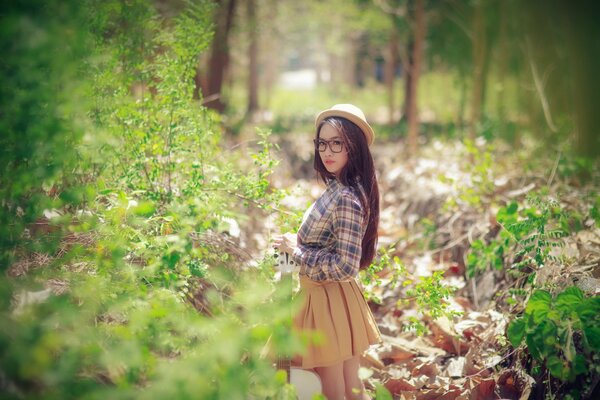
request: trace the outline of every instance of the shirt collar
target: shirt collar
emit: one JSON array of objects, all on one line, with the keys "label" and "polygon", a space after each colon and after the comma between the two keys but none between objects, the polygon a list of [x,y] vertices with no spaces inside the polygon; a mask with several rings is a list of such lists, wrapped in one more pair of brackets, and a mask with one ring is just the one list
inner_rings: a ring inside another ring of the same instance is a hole
[{"label": "shirt collar", "polygon": [[330,190],[335,190],[341,186],[342,186],[341,182],[337,181],[339,180],[335,178],[329,178],[327,182],[327,188],[332,189]]},{"label": "shirt collar", "polygon": [[[337,178],[328,178],[326,184],[327,187],[331,187],[335,189],[336,188],[344,186],[346,186],[340,182]],[[358,186],[362,186],[362,185],[360,177],[356,177],[358,178],[355,178],[357,183],[360,185]]]}]

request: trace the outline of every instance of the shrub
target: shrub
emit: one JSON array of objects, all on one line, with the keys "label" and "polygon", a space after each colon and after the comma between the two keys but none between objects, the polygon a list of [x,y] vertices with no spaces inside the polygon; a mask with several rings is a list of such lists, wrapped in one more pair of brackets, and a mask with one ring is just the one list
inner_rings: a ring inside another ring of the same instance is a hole
[{"label": "shrub", "polygon": [[[249,207],[268,209],[282,196],[267,184],[274,162],[266,132],[251,158],[255,162],[242,172],[222,150],[217,118],[191,98],[196,58],[210,41],[212,5],[208,2],[187,3],[174,19],[164,19],[145,1],[29,2],[2,6],[2,48],[12,47],[2,72],[14,82],[3,90],[2,105],[15,98],[14,115],[3,121],[10,133],[2,139],[8,151],[2,152],[2,266],[18,277],[0,279],[0,389],[7,398],[213,398],[232,399],[285,397],[289,394],[284,377],[271,366],[274,354],[290,355],[302,349],[299,339],[289,331],[294,307],[289,286],[273,284],[269,262],[253,266],[233,251],[241,246],[221,228],[226,222],[247,218]],[[47,231],[22,235],[28,225],[46,211]],[[45,261],[16,274],[15,261],[23,263],[40,254]],[[50,230],[57,239],[53,247],[35,246]]]},{"label": "shrub", "polygon": [[[524,344],[528,352],[537,363],[537,370],[543,375],[539,369],[547,370],[555,378],[564,382],[573,382],[582,375],[597,376],[600,372],[597,361],[600,350],[600,296],[585,297],[582,291],[575,286],[571,286],[554,296],[550,292],[543,290],[534,290],[527,303],[524,314],[511,322],[507,331],[507,335],[512,345],[516,348]],[[581,394],[580,388],[573,388],[572,391]]]}]

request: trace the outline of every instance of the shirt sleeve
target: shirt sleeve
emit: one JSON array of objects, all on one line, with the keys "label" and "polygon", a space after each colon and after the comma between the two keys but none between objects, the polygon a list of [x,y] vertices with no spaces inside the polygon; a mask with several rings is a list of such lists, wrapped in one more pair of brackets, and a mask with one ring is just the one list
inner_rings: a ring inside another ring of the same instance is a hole
[{"label": "shirt sleeve", "polygon": [[332,229],[336,239],[336,244],[334,248],[321,248],[299,244],[294,253],[294,256],[301,266],[300,273],[305,274],[311,279],[317,281],[329,280],[340,281],[354,278],[357,274],[359,269],[362,249],[362,238],[363,234],[362,223],[362,209],[360,203],[348,193],[342,193],[333,212]]}]

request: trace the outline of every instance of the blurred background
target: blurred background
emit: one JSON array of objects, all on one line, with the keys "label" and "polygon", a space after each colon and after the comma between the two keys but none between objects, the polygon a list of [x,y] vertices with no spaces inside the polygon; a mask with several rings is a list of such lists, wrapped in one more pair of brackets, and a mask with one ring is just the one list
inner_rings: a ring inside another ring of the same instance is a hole
[{"label": "blurred background", "polygon": [[[264,123],[276,132],[292,130],[297,122],[310,122],[318,111],[340,102],[352,102],[362,107],[380,135],[405,138],[411,155],[417,151],[419,138],[438,134],[472,138],[480,135],[505,139],[517,147],[522,137],[532,136],[545,145],[568,148],[581,156],[594,157],[600,152],[597,104],[600,58],[600,8],[592,1],[559,1],[465,0],[429,1],[425,0],[313,1],[224,0],[216,3],[213,19],[215,30],[211,48],[200,57],[195,81],[203,103],[223,114],[230,131],[236,133],[245,122]],[[164,8],[174,5],[164,2]]]},{"label": "blurred background", "polygon": [[[23,0],[0,2],[0,398],[95,399],[197,399],[295,398],[283,374],[273,367],[273,355],[301,352],[302,340],[290,328],[292,289],[277,283],[270,243],[275,233],[297,230],[303,211],[321,192],[312,167],[315,114],[338,103],[352,103],[363,109],[377,136],[372,148],[380,183],[381,205],[378,258],[359,277],[386,341],[363,360],[368,369],[362,373],[370,393],[380,398],[490,398],[492,390],[501,398],[598,398],[600,259],[600,134],[600,5],[592,0]],[[551,297],[562,290],[551,309]]]}]

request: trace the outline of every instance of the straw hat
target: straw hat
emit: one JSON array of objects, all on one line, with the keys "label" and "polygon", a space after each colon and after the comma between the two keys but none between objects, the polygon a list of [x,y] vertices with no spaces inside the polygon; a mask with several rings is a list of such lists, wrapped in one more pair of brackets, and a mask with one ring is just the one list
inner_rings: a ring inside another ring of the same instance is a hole
[{"label": "straw hat", "polygon": [[342,117],[348,119],[359,127],[365,135],[369,146],[374,142],[374,131],[368,123],[364,114],[361,109],[351,104],[337,104],[332,107],[319,113],[314,124],[318,127],[321,122],[326,118],[331,117]]}]

